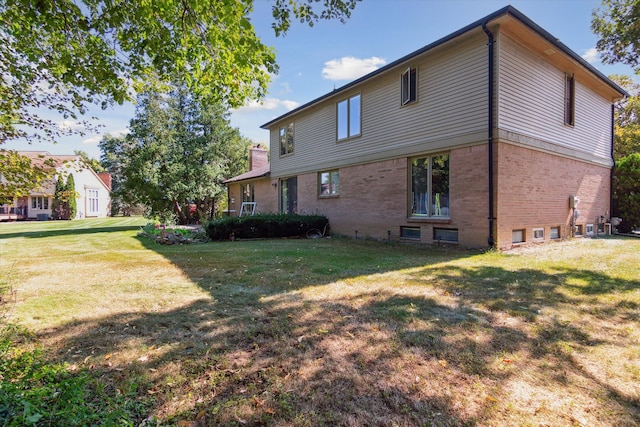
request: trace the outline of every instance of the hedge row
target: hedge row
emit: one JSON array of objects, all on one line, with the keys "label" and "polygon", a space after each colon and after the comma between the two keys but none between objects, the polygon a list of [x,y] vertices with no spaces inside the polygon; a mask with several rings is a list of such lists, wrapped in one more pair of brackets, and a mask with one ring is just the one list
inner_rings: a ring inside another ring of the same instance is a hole
[{"label": "hedge row", "polygon": [[206,230],[208,235],[211,240],[218,240],[261,238],[304,237],[311,230],[318,230],[323,233],[328,227],[328,220],[325,216],[319,215],[284,214],[260,214],[255,216],[235,217],[228,217],[213,221],[208,224]]}]

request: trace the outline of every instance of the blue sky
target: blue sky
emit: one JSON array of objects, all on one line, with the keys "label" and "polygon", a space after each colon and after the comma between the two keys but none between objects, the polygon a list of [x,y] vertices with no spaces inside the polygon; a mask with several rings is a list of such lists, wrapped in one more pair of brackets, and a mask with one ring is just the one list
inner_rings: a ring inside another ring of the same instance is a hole
[{"label": "blue sky", "polygon": [[[271,27],[271,0],[255,0],[255,9],[251,19],[258,35],[264,43],[275,48],[280,69],[279,74],[273,77],[268,96],[261,102],[252,102],[242,108],[232,112],[230,117],[232,126],[239,128],[241,133],[255,142],[264,144],[268,143],[268,132],[260,128],[262,124],[380,67],[443,37],[509,4],[515,7],[574,51],[581,55],[606,75],[617,74],[634,75],[632,68],[622,65],[608,66],[602,65],[595,49],[597,39],[590,28],[592,10],[600,6],[600,0],[514,0],[510,2],[489,0],[363,0],[354,10],[350,19],[344,24],[334,21],[319,22],[312,28],[294,22],[286,36],[276,38]],[[119,135],[127,132],[128,124],[134,113],[134,105],[128,104],[103,111],[96,109],[87,115],[96,115],[104,126],[99,134],[66,137],[55,144],[15,142],[4,144],[4,148],[28,150],[45,150],[55,154],[71,154],[76,150],[83,150],[92,157],[99,158],[98,144],[102,135],[108,133]]]}]

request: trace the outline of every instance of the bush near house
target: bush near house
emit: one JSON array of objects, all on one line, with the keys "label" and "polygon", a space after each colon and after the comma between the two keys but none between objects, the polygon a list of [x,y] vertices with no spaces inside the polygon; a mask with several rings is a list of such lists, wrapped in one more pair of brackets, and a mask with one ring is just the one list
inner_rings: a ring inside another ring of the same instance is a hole
[{"label": "bush near house", "polygon": [[268,238],[299,237],[306,236],[309,231],[314,229],[324,233],[329,222],[325,216],[321,215],[279,214],[260,214],[260,215],[241,217],[229,217],[213,221],[208,224],[206,228],[209,238],[213,240],[219,240],[257,238]]},{"label": "bush near house", "polygon": [[621,217],[623,221],[618,227],[619,231],[627,233],[632,231],[640,227],[640,153],[634,153],[621,159],[617,162],[614,174],[613,209],[615,216]]}]

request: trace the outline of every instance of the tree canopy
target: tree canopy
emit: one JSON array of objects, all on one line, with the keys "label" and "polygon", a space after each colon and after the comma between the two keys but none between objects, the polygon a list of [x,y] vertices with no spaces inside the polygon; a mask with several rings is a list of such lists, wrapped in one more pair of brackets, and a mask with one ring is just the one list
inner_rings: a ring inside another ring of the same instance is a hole
[{"label": "tree canopy", "polygon": [[622,100],[616,105],[615,114],[615,130],[614,153],[616,159],[620,159],[634,153],[640,153],[640,85],[634,82],[632,78],[628,76],[614,75],[609,77],[627,91],[631,95],[627,98]]},{"label": "tree canopy", "polygon": [[[21,137],[30,141],[41,139],[54,140],[63,133],[73,132],[72,127],[62,128],[53,120],[45,118],[38,109],[46,108],[70,120],[80,119],[91,103],[103,108],[132,99],[141,82],[148,82],[150,76],[158,76],[158,86],[176,81],[207,102],[232,108],[242,106],[247,100],[260,98],[265,95],[271,75],[278,71],[273,49],[263,44],[255,32],[249,16],[253,8],[253,0],[155,0],[151,2],[134,1],[125,3],[111,0],[0,0],[0,100],[0,143]],[[273,28],[277,35],[286,33],[294,19],[311,25],[321,19],[346,20],[359,0],[275,0],[272,7]]]},{"label": "tree canopy", "polygon": [[602,7],[595,10],[592,15],[592,30],[600,37],[595,48],[601,53],[603,62],[611,64],[616,63],[626,63],[635,69],[636,73],[640,72],[640,0],[603,0]]}]

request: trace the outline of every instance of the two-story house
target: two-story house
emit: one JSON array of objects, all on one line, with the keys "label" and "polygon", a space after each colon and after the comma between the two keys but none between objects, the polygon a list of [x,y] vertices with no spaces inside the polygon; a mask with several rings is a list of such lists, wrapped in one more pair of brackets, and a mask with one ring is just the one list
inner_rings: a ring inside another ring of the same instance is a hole
[{"label": "two-story house", "polygon": [[52,161],[55,172],[52,177],[39,188],[32,190],[28,196],[16,197],[11,204],[0,205],[0,220],[6,220],[49,219],[52,215],[52,206],[56,182],[58,175],[63,175],[66,180],[69,175],[73,175],[77,199],[76,203],[77,209],[75,218],[105,217],[110,215],[111,201],[110,193],[111,189],[111,176],[107,173],[97,173],[83,163],[81,156],[75,155],[55,155],[42,151],[20,151],[19,154],[29,158],[32,164],[44,165],[45,160]]},{"label": "two-story house", "polygon": [[[322,213],[329,218],[332,232],[350,236],[413,241],[426,243],[447,242],[468,246],[508,248],[516,244],[547,241],[574,235],[597,233],[599,224],[610,217],[613,129],[613,103],[626,95],[625,91],[516,9],[510,5],[342,87],[301,106],[261,126],[270,132],[271,159],[269,172],[258,177],[250,176],[252,185],[265,181],[269,190],[252,196],[259,205],[272,205],[276,196],[279,212]],[[234,180],[233,185],[247,185],[241,180]]]}]

